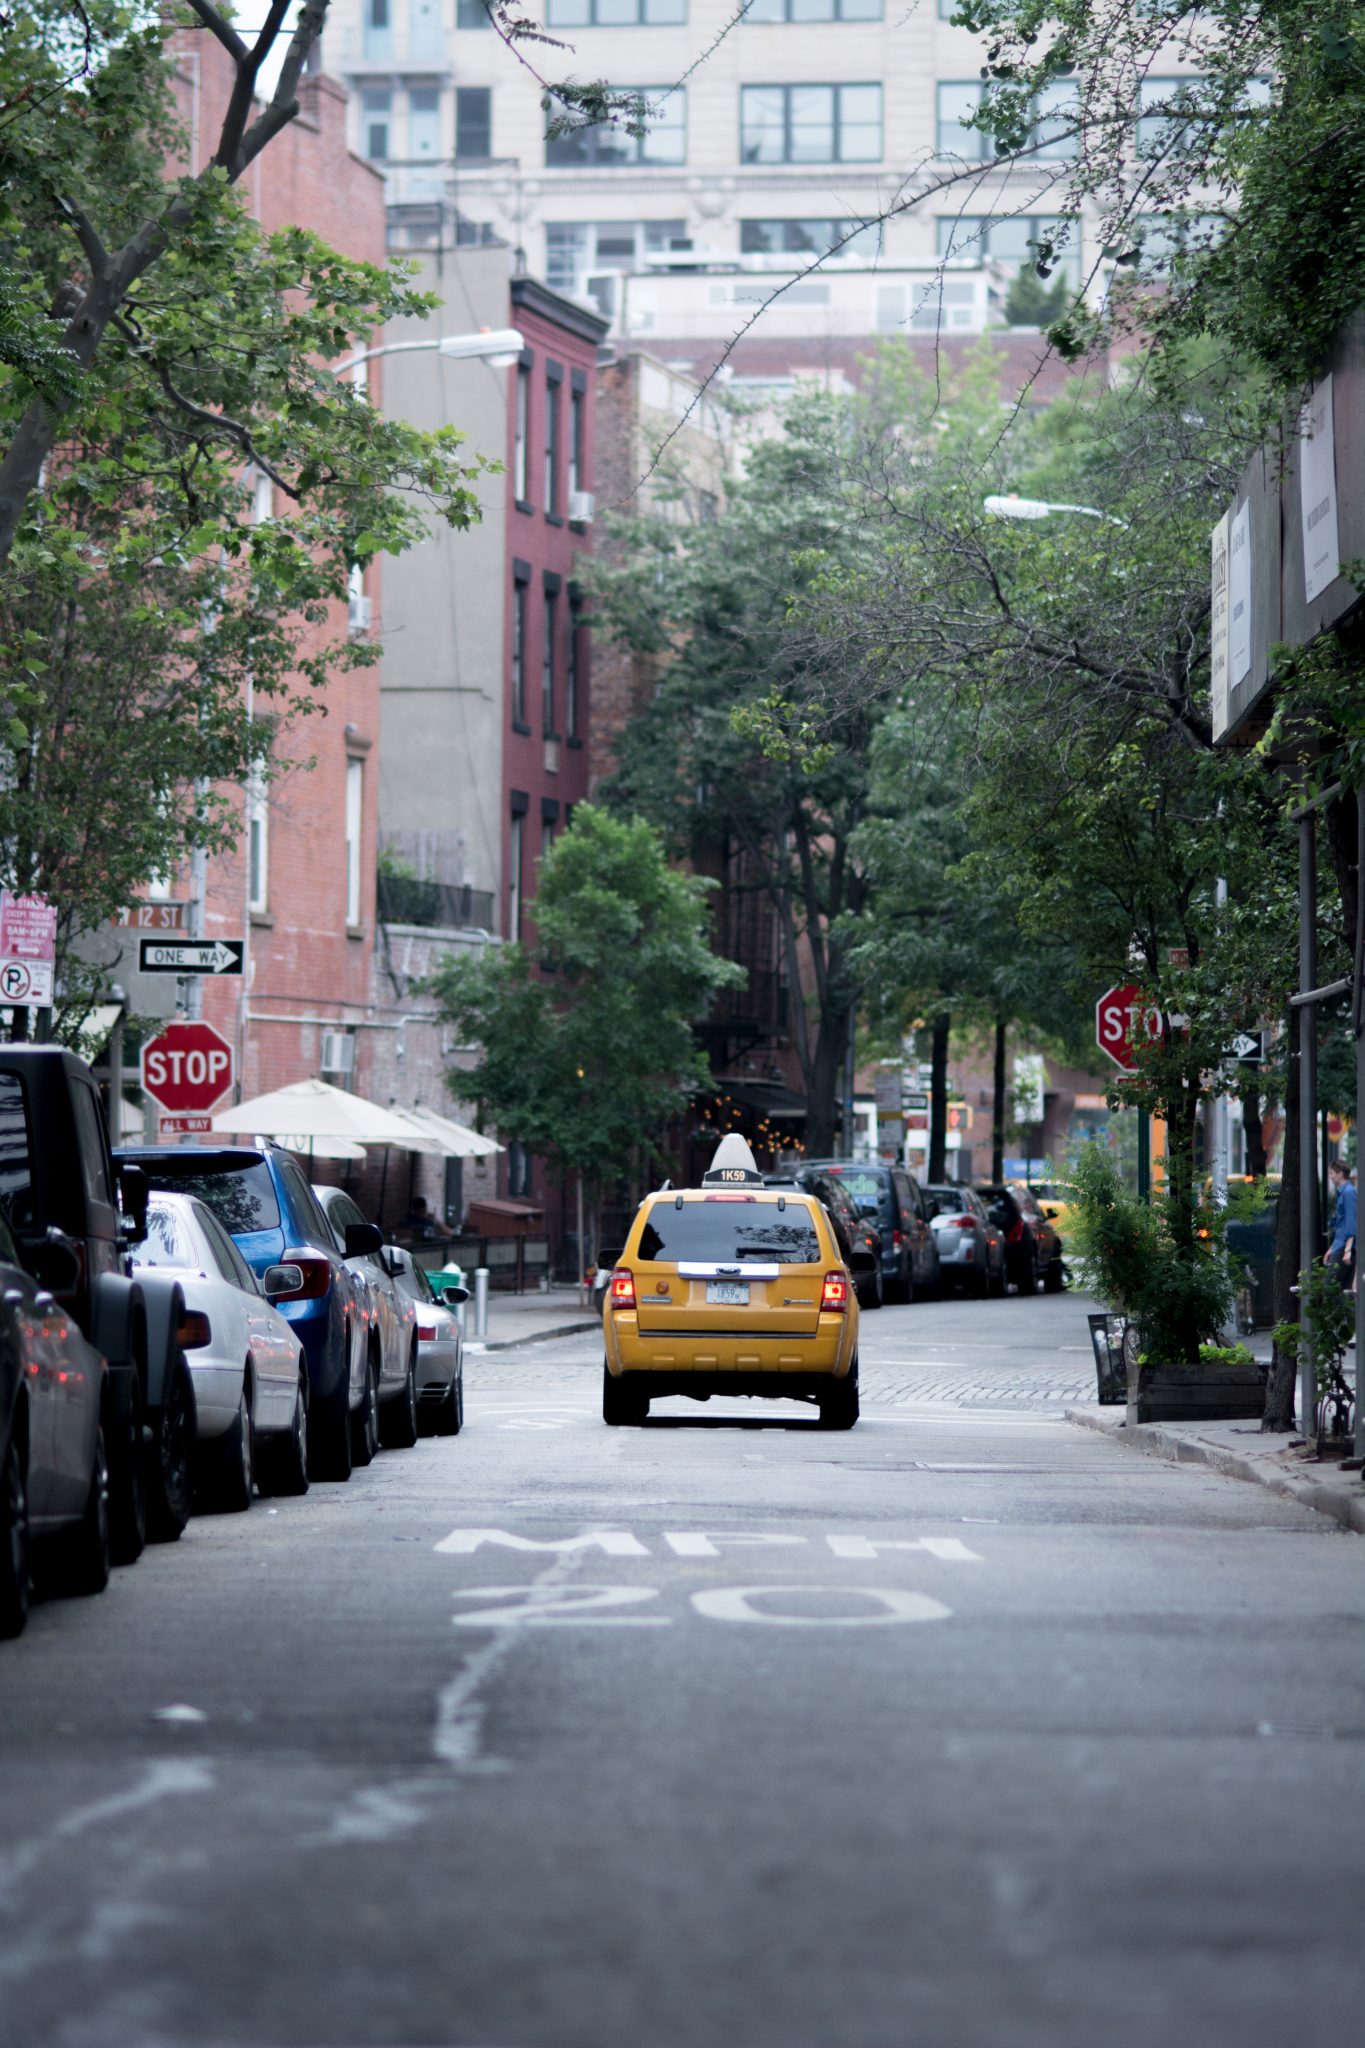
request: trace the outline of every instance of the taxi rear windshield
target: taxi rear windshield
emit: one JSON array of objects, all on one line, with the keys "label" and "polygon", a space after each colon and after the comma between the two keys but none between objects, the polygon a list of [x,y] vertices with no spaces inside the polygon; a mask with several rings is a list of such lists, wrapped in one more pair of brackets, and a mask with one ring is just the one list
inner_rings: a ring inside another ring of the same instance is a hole
[{"label": "taxi rear windshield", "polygon": [[652,1204],[642,1231],[636,1256],[650,1262],[706,1261],[729,1264],[752,1261],[788,1265],[815,1265],[823,1257],[812,1217],[805,1205],[790,1202],[780,1211],[774,1202],[699,1201],[679,1205],[667,1199]]}]

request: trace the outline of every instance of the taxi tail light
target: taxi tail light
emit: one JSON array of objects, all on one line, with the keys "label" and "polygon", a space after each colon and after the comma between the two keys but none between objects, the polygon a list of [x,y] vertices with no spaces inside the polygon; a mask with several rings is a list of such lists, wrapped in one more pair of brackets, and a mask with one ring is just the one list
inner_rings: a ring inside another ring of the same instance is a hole
[{"label": "taxi tail light", "polygon": [[177,1343],[182,1350],[205,1347],[210,1343],[212,1334],[209,1318],[203,1311],[185,1310],[177,1327]]},{"label": "taxi tail light", "polygon": [[847,1275],[842,1271],[837,1270],[825,1273],[822,1287],[821,1312],[843,1312],[847,1308],[850,1290],[850,1285]]},{"label": "taxi tail light", "polygon": [[297,1288],[273,1297],[274,1301],[319,1299],[326,1294],[331,1280],[331,1266],[328,1260],[315,1254],[291,1251],[284,1253],[280,1262],[298,1266],[302,1275],[302,1282]]},{"label": "taxi tail light", "polygon": [[619,1267],[613,1271],[609,1290],[612,1307],[635,1309],[636,1299],[633,1274],[629,1268]]}]

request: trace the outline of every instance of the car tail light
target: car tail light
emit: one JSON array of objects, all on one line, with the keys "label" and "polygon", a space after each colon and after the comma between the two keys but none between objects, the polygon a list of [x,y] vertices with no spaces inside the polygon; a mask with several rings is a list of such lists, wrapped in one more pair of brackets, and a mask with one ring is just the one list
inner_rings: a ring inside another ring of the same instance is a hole
[{"label": "car tail light", "polygon": [[201,1311],[185,1310],[177,1328],[177,1343],[181,1349],[202,1348],[211,1342],[211,1328],[208,1315]]},{"label": "car tail light", "polygon": [[1010,1225],[1005,1233],[1007,1243],[1020,1243],[1026,1235],[1024,1220],[1020,1217]]},{"label": "car tail light", "polygon": [[905,1235],[899,1228],[893,1229],[892,1236],[893,1249],[897,1250],[901,1249],[905,1243]]},{"label": "car tail light", "polygon": [[842,1270],[836,1270],[825,1273],[822,1287],[821,1312],[844,1312],[848,1304],[850,1288],[848,1277]]},{"label": "car tail light", "polygon": [[965,1216],[952,1218],[950,1227],[954,1227],[963,1230],[972,1231],[975,1227],[975,1219]]},{"label": "car tail light", "polygon": [[609,1290],[612,1307],[619,1309],[624,1308],[635,1309],[636,1299],[633,1275],[629,1268],[619,1267],[613,1271]]},{"label": "car tail light", "polygon": [[298,1266],[302,1275],[302,1284],[288,1293],[275,1296],[276,1300],[305,1300],[321,1298],[326,1294],[331,1281],[332,1269],[328,1260],[315,1254],[289,1251],[283,1254],[280,1262]]},{"label": "car tail light", "polygon": [[433,1325],[425,1325],[418,1321],[416,1328],[416,1336],[420,1342],[434,1342],[437,1337],[437,1328]]}]

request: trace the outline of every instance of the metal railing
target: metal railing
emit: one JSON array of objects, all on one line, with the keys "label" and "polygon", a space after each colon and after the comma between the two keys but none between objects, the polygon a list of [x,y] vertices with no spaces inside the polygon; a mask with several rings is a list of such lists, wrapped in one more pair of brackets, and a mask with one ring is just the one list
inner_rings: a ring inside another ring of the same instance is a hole
[{"label": "metal railing", "polygon": [[494,898],[493,893],[411,876],[402,876],[380,871],[377,882],[378,918],[383,922],[426,927],[491,929],[494,922]]}]

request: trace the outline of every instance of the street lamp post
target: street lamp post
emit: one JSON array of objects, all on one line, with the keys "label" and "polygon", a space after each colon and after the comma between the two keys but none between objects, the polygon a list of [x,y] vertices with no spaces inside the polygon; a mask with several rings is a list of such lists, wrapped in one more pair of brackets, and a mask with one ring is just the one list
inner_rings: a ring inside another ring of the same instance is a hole
[{"label": "street lamp post", "polygon": [[485,360],[495,369],[508,368],[517,362],[525,346],[524,338],[518,330],[508,328],[448,336],[435,336],[407,342],[385,343],[358,353],[335,367],[332,374],[339,377],[375,359],[406,352],[434,352],[449,360]]}]

